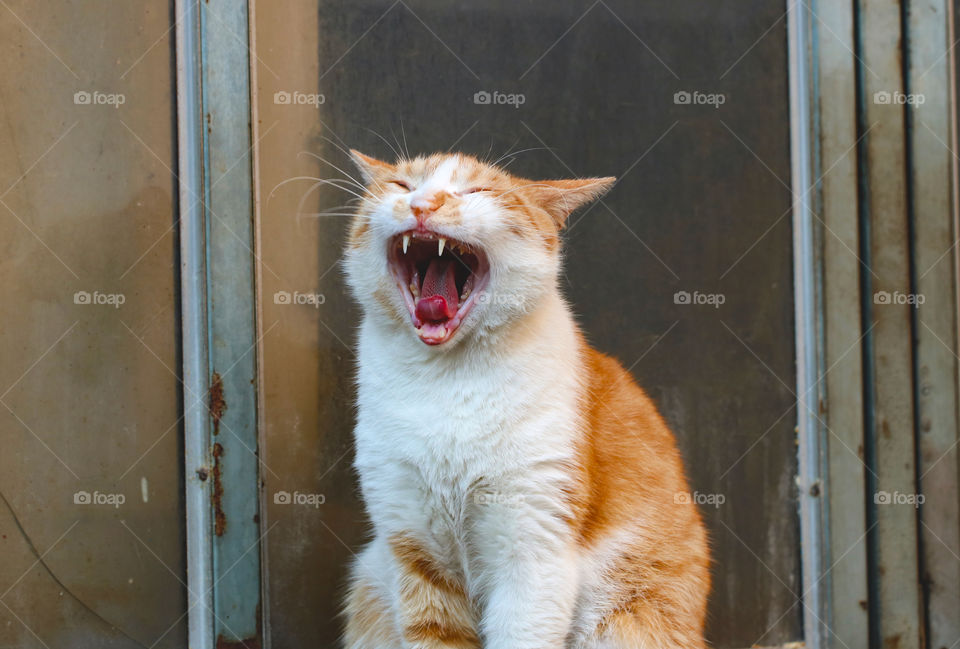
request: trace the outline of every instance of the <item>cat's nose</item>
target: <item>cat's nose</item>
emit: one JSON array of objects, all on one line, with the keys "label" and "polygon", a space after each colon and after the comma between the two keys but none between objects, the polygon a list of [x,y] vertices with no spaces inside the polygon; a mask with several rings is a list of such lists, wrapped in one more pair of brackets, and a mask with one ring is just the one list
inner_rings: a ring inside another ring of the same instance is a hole
[{"label": "cat's nose", "polygon": [[418,196],[412,199],[410,203],[410,208],[417,221],[422,223],[442,206],[445,198],[443,192],[438,192],[433,194],[425,196]]}]

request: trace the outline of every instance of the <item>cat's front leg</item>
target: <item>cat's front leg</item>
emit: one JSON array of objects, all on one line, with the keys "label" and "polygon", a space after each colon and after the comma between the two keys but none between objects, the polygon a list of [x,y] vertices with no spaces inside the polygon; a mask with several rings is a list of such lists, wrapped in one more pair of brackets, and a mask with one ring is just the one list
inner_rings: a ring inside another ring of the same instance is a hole
[{"label": "cat's front leg", "polygon": [[480,649],[481,645],[478,637],[476,616],[462,580],[442,565],[429,545],[413,534],[399,533],[390,536],[388,543],[396,568],[395,586],[397,621],[404,649]]},{"label": "cat's front leg", "polygon": [[563,649],[570,630],[578,590],[579,574],[578,553],[565,524],[552,515],[528,503],[519,506],[515,504],[490,504],[491,511],[482,517],[483,540],[478,551],[481,557],[485,596],[481,626],[485,649]]}]

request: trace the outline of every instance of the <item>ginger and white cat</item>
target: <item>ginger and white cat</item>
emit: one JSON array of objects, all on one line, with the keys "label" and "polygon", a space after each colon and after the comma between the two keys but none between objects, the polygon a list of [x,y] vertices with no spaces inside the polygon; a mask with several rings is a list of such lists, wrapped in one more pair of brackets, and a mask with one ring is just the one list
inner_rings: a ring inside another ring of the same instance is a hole
[{"label": "ginger and white cat", "polygon": [[688,504],[688,487],[674,438],[649,398],[616,361],[588,347],[557,285],[561,259],[560,230],[572,210],[604,193],[614,178],[549,181],[527,181],[467,155],[444,154],[386,163],[353,151],[367,187],[351,227],[346,258],[347,284],[364,311],[359,333],[356,465],[374,536],[354,562],[346,608],[346,649],[552,649],[701,648],[710,577],[706,534],[695,505]]}]

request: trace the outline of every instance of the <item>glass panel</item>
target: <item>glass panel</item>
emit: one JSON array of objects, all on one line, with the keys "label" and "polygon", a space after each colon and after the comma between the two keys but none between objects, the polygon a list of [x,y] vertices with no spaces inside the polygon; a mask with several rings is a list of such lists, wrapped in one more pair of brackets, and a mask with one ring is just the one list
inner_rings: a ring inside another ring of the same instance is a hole
[{"label": "glass panel", "polygon": [[143,0],[48,4],[11,0],[0,7],[0,44],[9,64],[0,78],[2,123],[0,139],[0,239],[4,245],[0,314],[5,334],[0,340],[0,419],[4,447],[0,457],[0,594],[0,645],[24,647],[182,647],[186,645],[185,567],[179,415],[182,409],[179,382],[174,160],[175,156],[172,8]]},{"label": "glass panel", "polygon": [[[336,615],[351,554],[364,540],[365,524],[351,466],[353,344],[358,314],[343,286],[339,267],[346,217],[310,215],[342,205],[352,196],[308,181],[279,184],[298,175],[332,179],[342,174],[310,153],[353,173],[338,145],[389,158],[391,146],[414,153],[453,149],[484,155],[521,151],[509,168],[524,176],[617,175],[622,180],[604,202],[574,217],[568,230],[565,289],[592,344],[620,359],[651,394],[678,436],[695,490],[718,505],[704,507],[715,560],[708,639],[718,648],[769,645],[799,640],[801,629],[795,442],[794,354],[786,44],[781,1],[663,3],[499,2],[459,6],[456,12],[437,2],[326,1],[262,5],[256,16],[263,280],[264,460],[268,496],[266,556],[271,640],[276,647],[334,643],[340,629]],[[325,503],[314,508],[273,502],[277,491],[325,495]],[[493,91],[518,97],[507,103],[483,102]]]}]

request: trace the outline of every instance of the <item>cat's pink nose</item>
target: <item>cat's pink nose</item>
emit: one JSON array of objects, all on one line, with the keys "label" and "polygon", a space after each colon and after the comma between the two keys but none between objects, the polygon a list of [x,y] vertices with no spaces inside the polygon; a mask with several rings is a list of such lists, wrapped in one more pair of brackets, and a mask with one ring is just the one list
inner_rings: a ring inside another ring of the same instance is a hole
[{"label": "cat's pink nose", "polygon": [[419,196],[411,200],[410,204],[410,208],[417,221],[422,223],[443,205],[445,198],[443,192],[438,192],[431,195],[425,196]]}]

